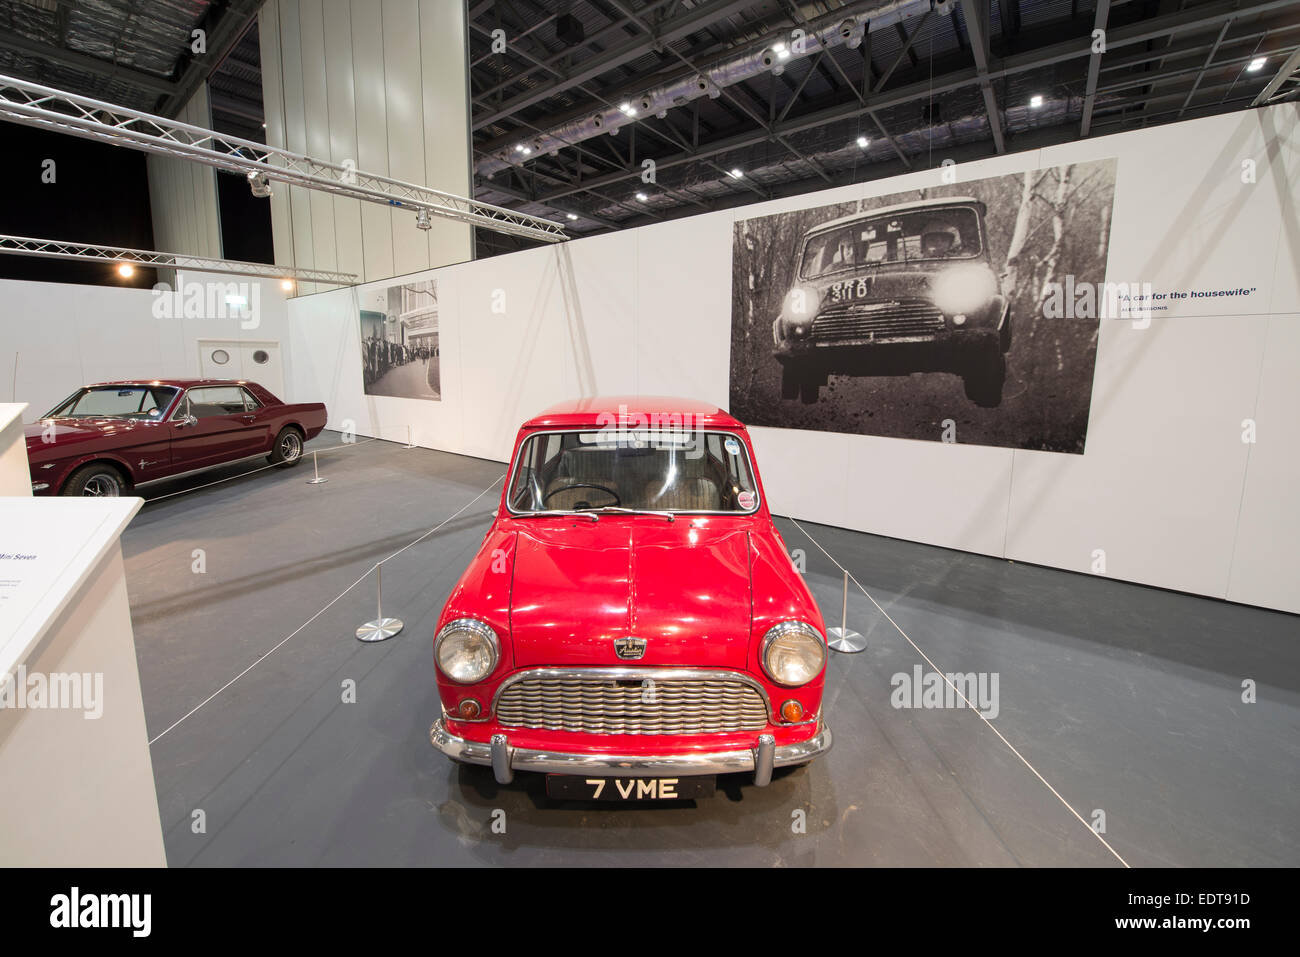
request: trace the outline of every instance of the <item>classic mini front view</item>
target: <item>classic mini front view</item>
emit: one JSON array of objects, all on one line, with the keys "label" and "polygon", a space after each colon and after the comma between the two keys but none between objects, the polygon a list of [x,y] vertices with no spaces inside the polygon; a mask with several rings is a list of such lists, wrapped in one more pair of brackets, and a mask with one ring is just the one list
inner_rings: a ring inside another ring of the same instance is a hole
[{"label": "classic mini front view", "polygon": [[498,783],[509,783],[518,771],[544,772],[551,797],[601,801],[666,801],[710,796],[718,774],[742,772],[766,786],[775,769],[805,764],[829,750],[832,737],[821,710],[827,652],[822,616],[771,520],[745,426],[715,406],[681,399],[585,399],[551,408],[520,427],[498,513],[479,550],[451,593],[440,617],[433,646],[442,713],[431,728],[432,744],[457,762],[490,766]]}]

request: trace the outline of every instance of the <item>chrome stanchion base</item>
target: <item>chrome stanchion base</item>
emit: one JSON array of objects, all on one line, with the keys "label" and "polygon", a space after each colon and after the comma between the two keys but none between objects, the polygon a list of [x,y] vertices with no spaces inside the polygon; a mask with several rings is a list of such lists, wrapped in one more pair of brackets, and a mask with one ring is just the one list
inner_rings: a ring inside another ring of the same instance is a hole
[{"label": "chrome stanchion base", "polygon": [[320,484],[328,482],[327,478],[317,476],[312,479],[306,481],[306,484]]},{"label": "chrome stanchion base", "polygon": [[401,632],[405,625],[399,618],[383,617],[366,623],[356,629],[356,638],[361,642],[377,642],[389,639]]},{"label": "chrome stanchion base", "polygon": [[837,626],[828,629],[828,647],[832,650],[842,653],[855,653],[862,652],[867,646],[866,640],[859,632]]}]

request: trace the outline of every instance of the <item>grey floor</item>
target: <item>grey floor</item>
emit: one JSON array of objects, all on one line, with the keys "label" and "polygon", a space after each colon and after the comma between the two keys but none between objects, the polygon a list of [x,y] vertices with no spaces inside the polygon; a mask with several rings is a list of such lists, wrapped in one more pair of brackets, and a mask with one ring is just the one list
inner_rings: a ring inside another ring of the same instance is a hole
[{"label": "grey floor", "polygon": [[[352,637],[357,625],[375,615],[371,580],[301,627],[368,568],[452,514],[503,473],[498,463],[373,441],[320,456],[325,485],[307,485],[311,466],[264,471],[170,498],[165,494],[249,470],[259,461],[152,487],[123,541],[157,792],[170,865],[458,865],[491,864],[1121,866],[1089,825],[1104,814],[1104,840],[1132,866],[1300,865],[1300,620],[1294,616],[802,523],[852,573],[941,671],[998,674],[1000,714],[989,725],[968,709],[896,709],[891,704],[891,677],[926,662],[860,592],[850,596],[849,622],[869,638],[867,652],[831,659],[825,710],[837,738],[832,754],[761,789],[724,777],[714,798],[694,804],[638,808],[549,803],[538,775],[499,788],[487,769],[455,767],[429,746],[427,730],[438,709],[430,642],[441,604],[480,542],[496,500],[493,493],[385,567],[385,611],[405,619],[406,631],[386,643],[365,646]],[[806,553],[808,579],[829,619],[839,615],[841,573],[786,519],[779,520],[787,544]],[[172,725],[289,635],[290,639],[187,719]],[[1257,682],[1257,703],[1241,701],[1245,679]],[[328,432],[308,447],[334,446],[339,436]],[[356,703],[341,700],[355,681]]]}]

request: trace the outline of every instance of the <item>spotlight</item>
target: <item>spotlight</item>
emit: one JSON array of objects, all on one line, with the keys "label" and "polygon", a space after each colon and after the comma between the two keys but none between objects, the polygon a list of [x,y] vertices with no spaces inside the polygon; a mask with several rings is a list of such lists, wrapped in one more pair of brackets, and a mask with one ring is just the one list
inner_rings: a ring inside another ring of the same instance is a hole
[{"label": "spotlight", "polygon": [[283,279],[280,284],[282,290],[287,291],[292,291],[294,285],[292,280],[288,279]]},{"label": "spotlight", "polygon": [[647,193],[639,192],[635,194],[638,201],[642,202],[646,202],[648,199]]},{"label": "spotlight", "polygon": [[266,198],[271,196],[272,192],[269,179],[265,172],[249,172],[247,177],[252,195],[259,198]]},{"label": "spotlight", "polygon": [[517,144],[515,147],[516,152],[524,152],[525,148],[523,144]]},{"label": "spotlight", "polygon": [[743,171],[738,168],[734,168],[729,171],[729,175],[734,178],[741,178],[743,175]]},{"label": "spotlight", "polygon": [[856,141],[858,147],[862,149],[867,149],[870,143],[869,137],[864,136],[859,136]]},{"label": "spotlight", "polygon": [[639,111],[629,102],[624,102],[619,107],[620,111],[630,117],[635,117]]},{"label": "spotlight", "polygon": [[572,221],[576,221],[579,217],[571,212],[566,214],[567,218]]},{"label": "spotlight", "polygon": [[1257,72],[1262,69],[1267,61],[1267,57],[1258,57],[1253,59],[1247,67],[1247,72]]},{"label": "spotlight", "polygon": [[431,229],[431,218],[428,209],[421,209],[417,211],[416,222],[415,224],[417,228],[426,231]]},{"label": "spotlight", "polygon": [[786,47],[784,43],[780,42],[774,45],[773,49],[776,53],[779,61],[787,60],[791,56],[790,52]]},{"label": "spotlight", "polygon": [[134,273],[134,266],[130,263],[124,262],[117,265],[117,271],[119,275],[125,278],[131,277]]},{"label": "spotlight", "polygon": [[1035,109],[1040,108],[1043,104],[1043,95],[1032,95],[1029,102],[1030,107]]}]

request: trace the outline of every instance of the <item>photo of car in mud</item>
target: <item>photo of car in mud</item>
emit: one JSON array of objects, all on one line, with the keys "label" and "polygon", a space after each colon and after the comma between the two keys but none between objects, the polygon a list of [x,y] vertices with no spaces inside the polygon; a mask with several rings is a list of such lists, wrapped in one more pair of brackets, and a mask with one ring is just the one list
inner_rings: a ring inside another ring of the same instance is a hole
[{"label": "photo of car in mud", "polygon": [[1105,285],[1117,162],[1107,159],[966,181],[957,173],[951,182],[921,190],[794,210],[734,223],[730,411],[753,425],[1009,447],[1082,454],[1086,439],[1099,324],[1097,313],[1071,313],[1066,319],[1043,304],[1060,300],[1061,290]]}]

